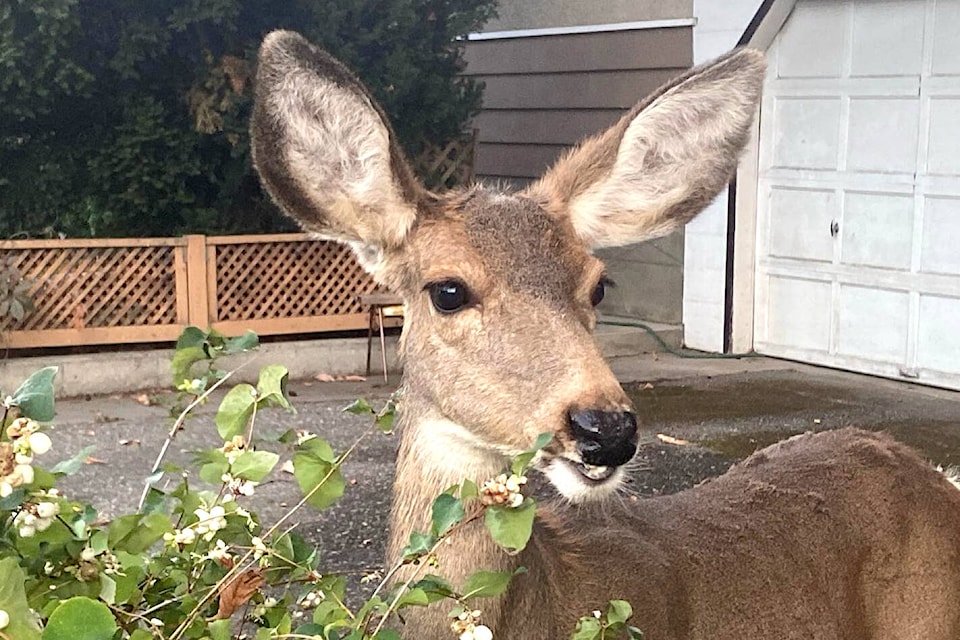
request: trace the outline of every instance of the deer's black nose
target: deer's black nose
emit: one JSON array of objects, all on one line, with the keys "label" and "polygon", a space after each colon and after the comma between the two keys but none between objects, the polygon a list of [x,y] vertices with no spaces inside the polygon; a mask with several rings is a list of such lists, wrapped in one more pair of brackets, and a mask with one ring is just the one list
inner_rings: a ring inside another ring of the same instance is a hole
[{"label": "deer's black nose", "polygon": [[584,463],[592,465],[616,467],[625,464],[635,455],[637,447],[637,428],[635,415],[631,412],[611,412],[588,409],[569,413],[570,428]]}]

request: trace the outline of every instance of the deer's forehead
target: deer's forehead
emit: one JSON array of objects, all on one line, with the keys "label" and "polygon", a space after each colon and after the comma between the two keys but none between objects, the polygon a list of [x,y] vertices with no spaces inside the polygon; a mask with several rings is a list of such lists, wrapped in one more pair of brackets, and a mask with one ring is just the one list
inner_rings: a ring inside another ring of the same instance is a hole
[{"label": "deer's forehead", "polygon": [[[515,196],[481,191],[471,194],[456,204],[442,225],[449,234],[438,228],[438,234],[457,239],[462,246],[462,260],[478,262],[485,276],[494,283],[501,283],[516,291],[559,300],[566,300],[577,287],[587,261],[591,260],[571,228],[551,216],[533,201]],[[446,248],[452,252],[459,251],[455,244]]]}]

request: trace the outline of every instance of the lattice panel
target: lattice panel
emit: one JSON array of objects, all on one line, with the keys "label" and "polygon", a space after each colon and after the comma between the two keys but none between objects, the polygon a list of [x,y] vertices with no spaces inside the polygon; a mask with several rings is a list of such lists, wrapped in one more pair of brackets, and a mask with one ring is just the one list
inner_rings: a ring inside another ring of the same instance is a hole
[{"label": "lattice panel", "polygon": [[348,247],[332,242],[304,240],[248,244],[216,244],[216,321],[288,318],[365,313],[358,296],[376,291],[377,285],[357,262]]},{"label": "lattice panel", "polygon": [[473,130],[469,136],[452,140],[443,147],[428,145],[419,156],[415,158],[413,162],[414,170],[428,188],[443,191],[468,184],[472,181],[475,150],[477,135],[477,130]]},{"label": "lattice panel", "polygon": [[171,325],[178,323],[174,246],[146,246],[142,247],[88,247],[29,249],[7,249],[0,252],[0,261],[13,266],[30,285],[29,293],[34,309],[18,322],[10,316],[0,317],[0,330],[38,330]]}]

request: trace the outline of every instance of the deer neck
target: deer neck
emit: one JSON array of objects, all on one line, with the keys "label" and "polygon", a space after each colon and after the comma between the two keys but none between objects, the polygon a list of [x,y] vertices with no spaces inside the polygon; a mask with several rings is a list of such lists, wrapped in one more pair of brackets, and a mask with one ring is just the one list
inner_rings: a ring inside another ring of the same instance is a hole
[{"label": "deer neck", "polygon": [[[387,562],[389,567],[397,562],[413,531],[429,532],[433,500],[444,490],[467,479],[480,483],[501,473],[507,465],[508,457],[480,445],[479,441],[463,427],[444,418],[435,410],[405,394],[400,419],[401,437],[394,488]],[[437,551],[438,567],[423,570],[420,574],[435,573],[450,581],[456,587],[461,587],[465,579],[477,570],[504,571],[516,569],[520,563],[518,556],[509,556],[493,542],[482,522],[475,522],[454,533]],[[438,605],[416,615],[418,629],[444,628],[449,636],[449,619]],[[484,623],[495,624],[502,614],[499,598],[482,601]],[[434,637],[429,633],[424,633],[423,638]],[[401,572],[401,578],[410,576]]]}]

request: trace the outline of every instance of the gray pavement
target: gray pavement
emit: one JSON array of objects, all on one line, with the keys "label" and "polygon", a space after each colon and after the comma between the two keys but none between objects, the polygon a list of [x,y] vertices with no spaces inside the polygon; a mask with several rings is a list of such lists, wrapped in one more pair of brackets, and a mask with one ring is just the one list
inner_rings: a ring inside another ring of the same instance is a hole
[{"label": "gray pavement", "polygon": [[[960,394],[764,358],[735,360],[689,359],[653,354],[615,359],[611,364],[633,398],[642,426],[642,444],[631,479],[631,491],[638,496],[674,492],[719,473],[754,449],[800,432],[851,426],[887,430],[922,451],[934,463],[960,465]],[[92,461],[62,485],[72,497],[93,502],[107,517],[134,509],[145,478],[172,422],[164,405],[171,396],[157,396],[158,405],[142,406],[133,394],[58,401],[54,450],[41,461],[48,465],[89,445],[96,445]],[[299,531],[323,550],[325,569],[360,573],[381,566],[397,437],[375,434],[364,439],[343,469],[349,483],[345,497],[327,512],[302,511],[297,518]],[[268,440],[291,428],[308,429],[329,440],[336,450],[344,450],[369,428],[369,421],[340,410],[360,395],[378,405],[388,398],[393,388],[375,383],[292,381],[289,387],[298,413],[264,412],[258,417],[257,433]],[[212,417],[217,402],[202,409],[176,438],[167,460],[184,465],[194,451],[219,445]],[[258,490],[252,505],[270,523],[297,501],[299,494],[292,476],[277,471]],[[665,444],[656,434],[668,435],[690,444]]]}]

